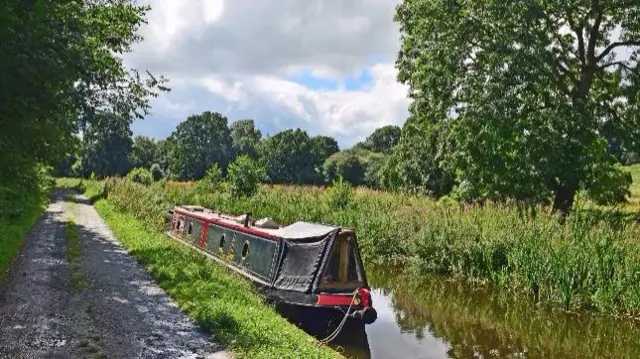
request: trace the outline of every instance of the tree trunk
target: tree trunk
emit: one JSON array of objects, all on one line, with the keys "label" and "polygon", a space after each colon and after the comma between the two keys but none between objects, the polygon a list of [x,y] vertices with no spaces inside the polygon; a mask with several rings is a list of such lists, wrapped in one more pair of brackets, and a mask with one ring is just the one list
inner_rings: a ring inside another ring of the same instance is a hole
[{"label": "tree trunk", "polygon": [[552,212],[555,214],[559,214],[563,216],[567,216],[571,211],[573,206],[576,193],[576,187],[574,186],[563,185],[557,189],[555,194]]}]

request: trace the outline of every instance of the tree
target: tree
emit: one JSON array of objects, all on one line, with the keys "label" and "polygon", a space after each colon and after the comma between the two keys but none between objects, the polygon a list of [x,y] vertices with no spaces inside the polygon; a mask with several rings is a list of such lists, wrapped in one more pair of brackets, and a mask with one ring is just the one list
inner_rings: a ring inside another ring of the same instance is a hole
[{"label": "tree", "polygon": [[155,157],[157,150],[157,146],[154,140],[148,137],[144,136],[135,136],[133,140],[133,146],[131,156],[131,162],[133,167],[142,167],[150,169],[151,165],[155,162]]},{"label": "tree", "polygon": [[233,197],[240,197],[251,196],[257,192],[258,188],[258,184],[266,178],[266,173],[264,168],[257,162],[246,155],[239,155],[229,166],[228,176],[229,184],[229,189]]},{"label": "tree", "polygon": [[212,165],[217,164],[221,169],[225,170],[231,157],[231,139],[227,118],[218,113],[213,113],[208,111],[198,115],[189,116],[185,121],[180,123],[170,137],[171,149],[168,166],[171,173],[181,179],[200,179]]},{"label": "tree", "polygon": [[340,178],[354,185],[362,185],[365,181],[365,169],[359,156],[353,151],[342,151],[334,154],[326,160],[323,166],[326,180],[328,183],[332,183]]},{"label": "tree", "polygon": [[278,133],[272,137],[269,137],[262,141],[259,147],[260,160],[266,170],[269,180],[274,183],[286,183],[305,184],[320,183],[322,179],[320,167],[323,162],[318,152],[318,149],[306,132],[299,129],[294,130],[290,129]]},{"label": "tree", "polygon": [[64,156],[77,150],[76,135],[103,119],[103,113],[108,111],[127,124],[134,117],[141,117],[149,111],[149,99],[168,89],[163,86],[165,79],[151,75],[143,76],[135,69],[128,69],[123,65],[122,54],[129,52],[132,45],[142,39],[138,32],[150,7],[137,5],[129,0],[92,1],[4,1],[0,5],[0,99],[0,182],[17,188],[28,182],[37,181],[40,164],[51,165],[63,160]]},{"label": "tree", "polygon": [[446,137],[448,133],[447,124],[439,124],[432,121],[427,117],[420,115],[420,111],[414,108],[419,105],[419,101],[414,101],[409,110],[414,113],[407,121],[402,131],[401,139],[391,154],[382,164],[379,174],[379,182],[381,187],[398,190],[409,191],[416,191],[436,198],[450,193],[453,186],[453,174],[441,165],[445,155],[450,150],[446,145]]},{"label": "tree", "polygon": [[323,167],[326,181],[331,183],[341,178],[354,185],[365,185],[376,188],[381,186],[380,177],[380,172],[387,156],[381,153],[378,153],[367,150],[354,148],[349,150],[338,152],[329,157],[324,163]]},{"label": "tree", "polygon": [[168,169],[169,159],[170,154],[171,150],[171,147],[173,143],[170,139],[165,139],[157,141],[156,146],[156,150],[154,154],[154,159],[159,165],[163,171]]},{"label": "tree", "polygon": [[231,133],[232,145],[234,156],[245,154],[254,159],[257,159],[257,146],[259,145],[262,135],[260,131],[256,128],[253,120],[247,119],[243,120],[239,120],[232,123],[230,129]]},{"label": "tree", "polygon": [[103,178],[109,176],[122,176],[126,175],[130,168],[129,155],[133,147],[132,132],[128,121],[124,121],[116,115],[111,113],[105,113],[100,115],[101,119],[88,127],[84,134],[81,159],[81,168],[83,177],[88,177],[92,172],[99,178]]},{"label": "tree", "polygon": [[355,145],[355,147],[381,153],[388,153],[396,146],[400,138],[402,130],[399,126],[389,125],[377,129],[362,142]]},{"label": "tree", "polygon": [[338,143],[334,138],[327,136],[316,136],[311,138],[312,143],[315,148],[315,150],[319,157],[319,160],[323,162],[332,155],[339,151]]},{"label": "tree", "polygon": [[[637,147],[638,111],[632,110],[638,102],[638,50],[640,46],[640,30],[636,20],[640,14],[640,4],[618,0],[574,0],[559,2],[532,0],[527,2],[426,0],[404,0],[396,9],[395,19],[400,25],[402,42],[397,61],[398,79],[409,86],[409,97],[418,104],[412,107],[412,120],[424,130],[402,136],[422,136],[432,128],[446,129],[446,135],[440,139],[449,151],[442,159],[443,164],[455,171],[458,183],[474,198],[553,199],[553,211],[569,213],[577,191],[595,186],[600,179],[616,177],[619,172],[601,130],[605,124],[613,124],[618,139],[629,148]],[[631,181],[627,178],[608,190],[619,190]],[[622,49],[627,49],[631,56],[623,56]],[[413,148],[405,148],[406,157]]]}]

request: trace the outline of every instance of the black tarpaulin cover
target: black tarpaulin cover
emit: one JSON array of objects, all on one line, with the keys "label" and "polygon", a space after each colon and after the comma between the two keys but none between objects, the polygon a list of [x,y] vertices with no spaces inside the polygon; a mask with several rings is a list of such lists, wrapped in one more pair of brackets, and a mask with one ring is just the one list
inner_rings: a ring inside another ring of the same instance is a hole
[{"label": "black tarpaulin cover", "polygon": [[339,229],[334,229],[329,232],[321,236],[309,238],[297,239],[282,239],[282,243],[278,265],[278,270],[272,285],[275,289],[303,292],[308,292],[312,290],[319,269],[323,266],[328,248],[332,246]]}]

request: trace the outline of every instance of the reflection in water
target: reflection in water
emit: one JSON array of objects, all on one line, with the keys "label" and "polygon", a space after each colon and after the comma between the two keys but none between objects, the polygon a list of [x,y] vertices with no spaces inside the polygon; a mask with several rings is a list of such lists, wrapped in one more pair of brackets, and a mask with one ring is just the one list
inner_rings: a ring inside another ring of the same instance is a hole
[{"label": "reflection in water", "polygon": [[[468,284],[448,281],[433,277],[418,279],[396,273],[373,273],[369,274],[372,287],[380,288],[380,298],[387,298],[391,305],[383,307],[384,299],[373,302],[379,314],[386,309],[393,313],[397,332],[403,333],[403,344],[413,340],[412,345],[420,345],[423,351],[419,353],[405,351],[403,346],[393,357],[400,358],[436,358],[440,357],[463,358],[475,357],[580,358],[637,358],[640,351],[640,323],[627,320],[617,320],[606,316],[578,315],[537,307],[531,300],[503,292],[493,291],[488,288],[471,288]],[[367,329],[371,343],[377,342],[378,334],[382,337],[395,329],[390,325],[379,331],[374,324]],[[390,357],[387,353],[378,352],[376,345],[371,344],[372,358]]]},{"label": "reflection in water", "polygon": [[[499,357],[544,358],[640,358],[640,323],[629,320],[616,319],[605,316],[568,314],[560,311],[538,307],[526,297],[512,295],[503,291],[493,291],[488,288],[473,288],[467,284],[430,277],[420,279],[400,273],[368,272],[372,289],[373,303],[378,313],[378,321],[365,327],[352,322],[331,345],[349,357],[360,358],[494,358]],[[294,317],[293,321],[302,325],[303,329],[320,338],[326,337],[334,324],[307,318],[297,309],[283,314]]]}]

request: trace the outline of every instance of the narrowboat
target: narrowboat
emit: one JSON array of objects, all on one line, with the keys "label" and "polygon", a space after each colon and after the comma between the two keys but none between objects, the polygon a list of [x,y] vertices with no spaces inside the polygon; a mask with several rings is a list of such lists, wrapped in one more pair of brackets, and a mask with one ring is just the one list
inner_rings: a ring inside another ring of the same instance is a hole
[{"label": "narrowboat", "polygon": [[280,226],[270,218],[254,219],[249,212],[236,217],[198,206],[184,205],[169,209],[170,227],[168,233],[172,238],[203,252],[209,257],[237,272],[258,285],[269,299],[281,303],[332,312],[368,324],[376,321],[377,313],[373,307],[370,291],[358,249],[356,235],[353,230],[322,224],[299,221],[287,226]]}]

